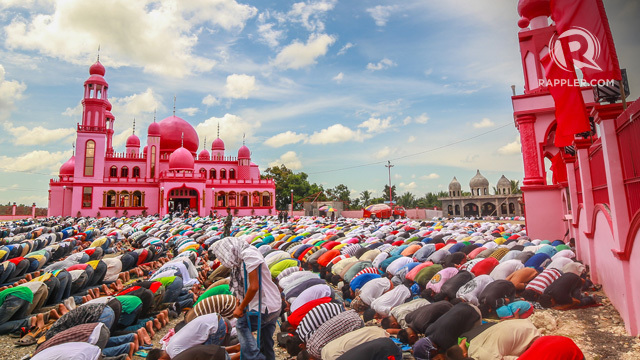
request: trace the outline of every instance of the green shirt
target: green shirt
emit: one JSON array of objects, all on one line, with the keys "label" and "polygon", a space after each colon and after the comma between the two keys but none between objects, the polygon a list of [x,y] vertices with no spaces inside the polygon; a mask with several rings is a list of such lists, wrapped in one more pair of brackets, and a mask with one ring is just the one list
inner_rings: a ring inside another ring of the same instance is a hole
[{"label": "green shirt", "polygon": [[166,288],[175,281],[176,277],[177,276],[167,276],[169,277],[164,277],[156,279],[154,280],[161,282],[164,287]]},{"label": "green shirt", "polygon": [[202,300],[211,296],[218,295],[232,295],[230,288],[228,284],[224,284],[212,288],[207,290],[202,294],[201,294],[194,305],[201,301]]},{"label": "green shirt", "polygon": [[1,292],[0,293],[0,307],[4,303],[5,299],[9,296],[14,296],[32,303],[34,294],[28,287],[22,286],[18,286],[16,287],[8,288]]},{"label": "green shirt", "polygon": [[116,296],[116,299],[120,301],[122,305],[122,312],[128,314],[132,313],[136,308],[142,304],[142,303],[141,299],[135,296],[129,295],[119,295],[121,296]]}]

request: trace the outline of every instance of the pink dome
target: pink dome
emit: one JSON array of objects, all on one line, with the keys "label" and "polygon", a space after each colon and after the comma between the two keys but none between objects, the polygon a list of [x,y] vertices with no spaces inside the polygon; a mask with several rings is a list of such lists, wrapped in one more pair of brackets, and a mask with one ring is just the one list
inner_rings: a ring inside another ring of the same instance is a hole
[{"label": "pink dome", "polygon": [[212,150],[225,150],[225,146],[223,140],[219,138],[217,138],[213,141],[212,146]]},{"label": "pink dome", "polygon": [[115,119],[114,115],[109,111],[107,111],[109,110],[105,111],[105,118]]},{"label": "pink dome", "polygon": [[251,155],[249,148],[244,145],[238,150],[238,158],[241,159],[249,159]]},{"label": "pink dome", "polygon": [[525,28],[529,25],[529,21],[537,17],[542,16],[550,16],[551,14],[550,4],[551,0],[519,0],[517,8],[518,12],[521,17],[518,24],[521,28]]},{"label": "pink dome", "polygon": [[143,149],[143,154],[146,154],[148,147],[146,144],[145,147]]},{"label": "pink dome", "polygon": [[[191,154],[195,155],[199,145],[199,139],[197,133],[191,124],[184,120],[174,115],[164,119],[158,123],[160,130],[161,137],[160,142],[160,152],[172,152],[178,148],[183,147],[188,150]],[[184,135],[184,139],[182,139],[182,135]]]},{"label": "pink dome", "polygon": [[171,154],[169,158],[169,170],[194,170],[194,158],[191,152],[183,147],[180,147]]},{"label": "pink dome", "polygon": [[209,160],[210,158],[210,154],[208,150],[207,149],[202,149],[198,155],[198,159],[201,160]]},{"label": "pink dome", "polygon": [[160,124],[159,126],[158,123],[154,122],[148,126],[148,135],[151,136],[161,136]]},{"label": "pink dome", "polygon": [[139,148],[140,146],[140,140],[135,134],[131,134],[133,135],[129,136],[126,142],[126,147],[134,147]]},{"label": "pink dome", "polygon": [[75,156],[72,156],[71,158],[60,167],[59,174],[61,176],[72,176],[74,175],[75,161]]},{"label": "pink dome", "polygon": [[112,109],[112,105],[107,99],[106,101],[106,111],[111,111]]},{"label": "pink dome", "polygon": [[108,84],[105,79],[101,76],[97,75],[92,75],[85,81],[85,85],[89,83],[94,84],[102,85],[104,86],[108,86]]},{"label": "pink dome", "polygon": [[95,75],[104,76],[106,72],[105,67],[98,61],[97,61],[90,67],[89,71],[90,75]]}]

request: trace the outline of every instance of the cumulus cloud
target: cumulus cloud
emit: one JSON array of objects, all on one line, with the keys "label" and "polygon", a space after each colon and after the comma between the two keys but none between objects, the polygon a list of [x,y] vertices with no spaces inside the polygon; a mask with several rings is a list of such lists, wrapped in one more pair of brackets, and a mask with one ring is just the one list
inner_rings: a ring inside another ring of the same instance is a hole
[{"label": "cumulus cloud", "polygon": [[283,48],[277,55],[273,63],[275,66],[286,69],[298,69],[315,64],[318,57],[323,56],[327,53],[328,49],[335,41],[335,37],[325,34],[312,34],[305,44],[297,40],[294,41],[289,45]]},{"label": "cumulus cloud", "polygon": [[248,19],[256,15],[257,9],[251,6],[238,3],[234,0],[201,0],[174,2],[112,0],[108,6],[95,6],[94,2],[82,0],[57,1],[51,6],[46,6],[30,12],[28,17],[16,17],[4,30],[7,48],[28,50],[76,64],[85,64],[93,58],[98,44],[104,45],[103,60],[110,66],[142,66],[145,71],[169,76],[182,77],[192,73],[209,71],[214,65],[214,61],[195,54],[199,33],[205,25],[230,31],[241,30]]},{"label": "cumulus cloud", "polygon": [[374,155],[375,158],[378,159],[382,159],[387,157],[391,154],[391,150],[388,146],[384,146],[383,148],[377,151]]},{"label": "cumulus cloud", "polygon": [[77,116],[82,115],[83,109],[82,104],[79,102],[75,107],[71,108],[72,107],[67,107],[65,111],[61,113],[63,114],[61,115],[73,117]]},{"label": "cumulus cloud", "polygon": [[350,42],[348,42],[338,51],[337,55],[344,55],[348,50],[354,46],[354,44]]},{"label": "cumulus cloud", "polygon": [[402,179],[402,175],[398,174],[394,174],[393,178],[394,176],[394,180],[395,179],[397,180]]},{"label": "cumulus cloud", "polygon": [[26,89],[26,84],[13,80],[5,80],[5,71],[4,67],[0,63],[0,120],[3,120],[7,118],[11,110],[13,110],[15,102],[23,97],[23,93]]},{"label": "cumulus cloud", "polygon": [[390,128],[391,124],[390,125],[391,117],[383,119],[372,117],[358,125],[359,128],[365,128],[367,133],[380,133]]},{"label": "cumulus cloud", "polygon": [[300,170],[302,167],[302,163],[295,151],[288,151],[282,155],[277,159],[269,163],[269,167],[274,167],[284,165],[288,168],[292,170]]},{"label": "cumulus cloud", "polygon": [[295,132],[289,131],[285,131],[287,132],[280,133],[271,137],[264,142],[265,145],[276,148],[284,146],[301,142],[306,140],[308,136],[305,134],[299,134]]},{"label": "cumulus cloud", "polygon": [[410,116],[407,116],[403,121],[403,125],[407,125],[413,122],[420,124],[425,124],[429,121],[429,117],[426,113],[422,113],[422,114],[414,118]]},{"label": "cumulus cloud", "polygon": [[374,7],[366,9],[366,10],[374,20],[377,26],[385,26],[388,20],[392,14],[398,7],[394,5],[388,6],[378,5]]},{"label": "cumulus cloud", "polygon": [[407,139],[408,144],[409,143],[410,143],[414,142],[416,139],[416,137],[412,135]]},{"label": "cumulus cloud", "polygon": [[282,37],[283,39],[284,33],[282,30],[274,29],[275,23],[263,23],[258,25],[258,34],[261,40],[269,46],[273,48],[279,46],[279,42]]},{"label": "cumulus cloud", "polygon": [[406,191],[408,191],[413,190],[417,188],[417,184],[413,181],[409,183],[405,183],[403,182],[399,183],[399,187]]},{"label": "cumulus cloud", "polygon": [[203,98],[202,103],[203,104],[208,107],[219,104],[219,100],[217,98],[210,94],[208,94]]},{"label": "cumulus cloud", "polygon": [[162,100],[151,88],[147,88],[144,92],[135,94],[121,98],[115,97],[109,99],[112,104],[112,113],[118,118],[126,121],[135,117],[139,117],[144,113],[150,114],[162,106]]},{"label": "cumulus cloud", "polygon": [[386,57],[379,62],[374,64],[375,63],[368,63],[366,67],[367,70],[376,71],[386,69],[393,66],[396,66],[396,63]]},{"label": "cumulus cloud", "polygon": [[226,96],[233,98],[237,98],[248,99],[251,92],[257,89],[255,77],[244,74],[232,74],[227,77],[225,86]]},{"label": "cumulus cloud", "polygon": [[334,124],[325,129],[315,132],[311,135],[309,139],[309,143],[314,144],[327,144],[344,142],[351,141],[356,141],[361,142],[365,139],[369,137],[362,134],[360,130],[355,131],[341,124]]},{"label": "cumulus cloud", "polygon": [[53,172],[57,172],[61,164],[67,161],[73,154],[72,150],[56,152],[52,152],[41,150],[38,150],[14,157],[0,155],[0,161],[3,165],[3,168],[9,171],[41,171],[45,169]]},{"label": "cumulus cloud", "polygon": [[195,107],[187,107],[189,108],[185,108],[179,109],[180,112],[185,114],[189,116],[194,116],[197,112],[198,114],[199,109]]},{"label": "cumulus cloud", "polygon": [[510,155],[517,154],[521,153],[521,145],[520,136],[517,136],[515,140],[503,146],[498,149],[498,153],[504,155]]},{"label": "cumulus cloud", "polygon": [[493,121],[488,118],[483,118],[481,121],[473,123],[473,127],[476,128],[485,128],[492,127],[496,124]]},{"label": "cumulus cloud", "polygon": [[344,74],[341,72],[339,73],[331,79],[334,81],[338,83],[341,83],[344,77]]},{"label": "cumulus cloud", "polygon": [[314,32],[323,32],[325,27],[324,22],[324,18],[327,12],[333,9],[337,1],[338,0],[317,0],[319,1],[300,2],[294,3],[291,9],[287,14],[287,18],[292,22],[301,24],[306,30]]},{"label": "cumulus cloud", "polygon": [[[239,147],[245,134],[249,140],[261,125],[260,121],[248,121],[237,115],[227,113],[222,118],[212,117],[196,125],[195,128],[198,134],[201,139],[205,137],[209,139],[213,139],[217,138],[218,123],[220,126],[220,137],[224,140],[227,151],[236,147]],[[251,146],[248,140],[247,146]]]},{"label": "cumulus cloud", "polygon": [[37,126],[32,128],[28,128],[24,126],[19,126],[15,127],[12,123],[4,123],[4,130],[11,135],[10,138],[11,142],[15,145],[21,146],[38,145],[42,145],[54,142],[60,142],[64,139],[72,140],[70,137],[75,134],[76,130],[75,128],[69,128],[47,129],[41,126]]},{"label": "cumulus cloud", "polygon": [[422,180],[431,180],[440,178],[440,175],[436,173],[429,173],[431,174],[420,176],[421,181]]}]

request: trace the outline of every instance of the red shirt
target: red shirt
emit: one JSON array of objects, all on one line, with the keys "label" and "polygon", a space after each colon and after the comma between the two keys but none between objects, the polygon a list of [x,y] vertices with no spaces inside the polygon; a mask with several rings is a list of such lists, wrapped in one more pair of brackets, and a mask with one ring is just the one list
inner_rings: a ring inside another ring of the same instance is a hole
[{"label": "red shirt", "polygon": [[482,275],[486,275],[490,274],[493,269],[500,263],[497,259],[491,257],[483,260],[479,262],[472,267],[471,272],[476,276]]},{"label": "red shirt", "polygon": [[533,344],[517,359],[522,360],[584,360],[584,355],[574,342],[569,338],[561,336],[542,336],[533,342]]},{"label": "red shirt", "polygon": [[295,329],[300,323],[306,314],[310,311],[317,306],[331,301],[331,297],[324,297],[314,300],[310,301],[306,303],[294,311],[287,319],[287,320]]}]

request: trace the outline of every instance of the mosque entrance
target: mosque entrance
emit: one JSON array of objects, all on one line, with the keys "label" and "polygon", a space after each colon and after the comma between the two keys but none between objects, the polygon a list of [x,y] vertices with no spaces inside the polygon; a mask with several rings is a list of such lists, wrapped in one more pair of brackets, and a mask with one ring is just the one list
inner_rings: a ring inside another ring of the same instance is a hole
[{"label": "mosque entrance", "polygon": [[491,203],[484,203],[482,206],[482,216],[489,216],[496,215],[495,210],[497,209],[496,208],[495,204]]},{"label": "mosque entrance", "polygon": [[194,210],[198,211],[198,191],[190,188],[183,187],[181,188],[174,189],[169,192],[168,201],[168,208],[170,212],[175,212],[177,211],[182,212],[186,209]]},{"label": "mosque entrance", "polygon": [[467,203],[469,204],[465,204],[464,209],[463,216],[468,216],[466,217],[473,216],[478,216],[479,214],[479,210],[477,205],[472,203]]}]

